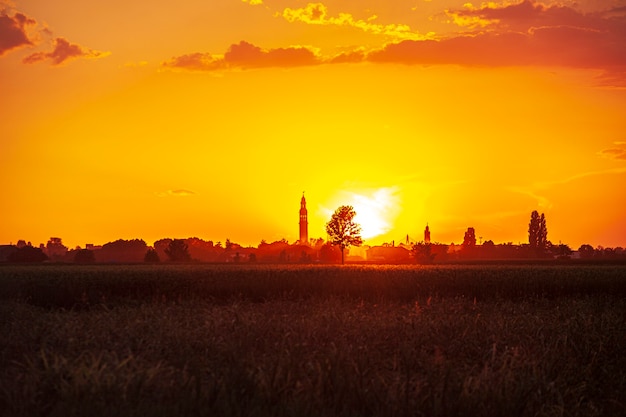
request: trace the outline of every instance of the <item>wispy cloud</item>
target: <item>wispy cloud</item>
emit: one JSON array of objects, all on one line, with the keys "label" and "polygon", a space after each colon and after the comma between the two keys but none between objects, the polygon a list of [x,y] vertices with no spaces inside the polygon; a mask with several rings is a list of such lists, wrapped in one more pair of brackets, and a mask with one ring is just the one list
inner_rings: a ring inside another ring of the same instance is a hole
[{"label": "wispy cloud", "polygon": [[538,208],[546,210],[550,210],[553,206],[552,202],[546,197],[537,193],[536,191],[530,189],[519,187],[508,187],[508,190],[528,197],[535,201]]},{"label": "wispy cloud", "polygon": [[120,66],[123,68],[138,68],[145,67],[149,65],[148,61],[140,61],[136,62],[127,62]]},{"label": "wispy cloud", "polygon": [[626,166],[622,167],[614,168],[609,169],[585,172],[573,175],[564,179],[544,182],[538,183],[534,185],[538,188],[548,188],[557,185],[566,184],[575,181],[590,177],[605,175],[620,175],[626,173]]},{"label": "wispy cloud", "polygon": [[371,34],[387,36],[397,40],[402,39],[424,39],[432,35],[423,35],[413,30],[407,24],[381,24],[374,22],[378,17],[375,15],[370,16],[367,20],[355,19],[351,13],[339,13],[335,16],[329,15],[327,6],[322,3],[309,3],[305,7],[293,9],[291,8],[286,8],[278,15],[290,22],[300,22],[315,25],[324,25],[345,26],[354,28]]},{"label": "wispy cloud", "polygon": [[175,190],[168,190],[164,192],[159,192],[155,194],[159,197],[185,197],[192,196],[196,194],[195,192],[183,189],[177,189]]},{"label": "wispy cloud", "polygon": [[23,62],[27,64],[31,64],[47,60],[50,60],[52,65],[60,65],[69,60],[80,58],[86,58],[88,59],[104,57],[109,55],[109,52],[98,51],[83,47],[79,45],[70,43],[70,42],[63,38],[57,38],[54,40],[53,49],[49,52],[38,52],[30,55],[23,59]]},{"label": "wispy cloud", "polygon": [[606,158],[618,160],[626,160],[626,148],[622,147],[623,148],[611,148],[605,149],[599,152],[599,155]]}]

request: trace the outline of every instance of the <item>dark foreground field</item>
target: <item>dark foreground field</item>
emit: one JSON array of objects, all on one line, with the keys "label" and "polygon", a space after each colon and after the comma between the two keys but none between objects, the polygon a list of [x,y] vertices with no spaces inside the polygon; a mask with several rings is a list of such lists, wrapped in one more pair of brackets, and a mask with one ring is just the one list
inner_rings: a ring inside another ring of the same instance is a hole
[{"label": "dark foreground field", "polygon": [[46,266],[0,267],[0,416],[500,416],[626,416],[626,266],[496,266],[386,267],[109,266]]}]

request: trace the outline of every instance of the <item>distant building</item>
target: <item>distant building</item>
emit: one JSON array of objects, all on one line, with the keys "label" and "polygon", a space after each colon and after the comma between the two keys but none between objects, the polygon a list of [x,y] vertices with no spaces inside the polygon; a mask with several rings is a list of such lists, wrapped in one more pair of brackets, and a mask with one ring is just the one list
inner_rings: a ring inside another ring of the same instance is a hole
[{"label": "distant building", "polygon": [[411,261],[411,255],[409,250],[402,246],[373,246],[366,250],[366,259],[371,262],[388,263],[405,263]]},{"label": "distant building", "polygon": [[431,241],[430,232],[428,224],[427,224],[425,229],[424,232],[424,242],[426,243],[430,243]]},{"label": "distant building", "polygon": [[299,240],[300,244],[308,244],[308,212],[306,206],[306,200],[303,192],[301,200],[300,216],[299,225]]}]

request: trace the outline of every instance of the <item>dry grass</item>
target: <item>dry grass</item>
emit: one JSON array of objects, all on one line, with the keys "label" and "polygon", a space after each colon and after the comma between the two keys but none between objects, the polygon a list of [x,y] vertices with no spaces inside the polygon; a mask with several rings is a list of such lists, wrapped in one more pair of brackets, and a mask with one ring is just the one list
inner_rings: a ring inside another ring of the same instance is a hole
[{"label": "dry grass", "polygon": [[8,416],[134,416],[192,416],[196,415],[271,416],[598,416],[625,414],[626,364],[626,303],[622,267],[569,269],[565,267],[331,268],[235,268],[200,266],[176,267],[49,267],[0,268],[0,334],[0,414]]}]

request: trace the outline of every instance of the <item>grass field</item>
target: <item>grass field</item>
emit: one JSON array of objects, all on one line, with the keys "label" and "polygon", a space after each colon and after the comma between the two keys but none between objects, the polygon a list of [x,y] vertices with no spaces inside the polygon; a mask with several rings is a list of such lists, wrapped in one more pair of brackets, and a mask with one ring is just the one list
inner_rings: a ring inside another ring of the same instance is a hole
[{"label": "grass field", "polygon": [[626,266],[522,266],[475,266],[389,267],[146,265],[110,266],[40,265],[42,266],[0,266],[0,416],[615,416],[626,415]]}]

